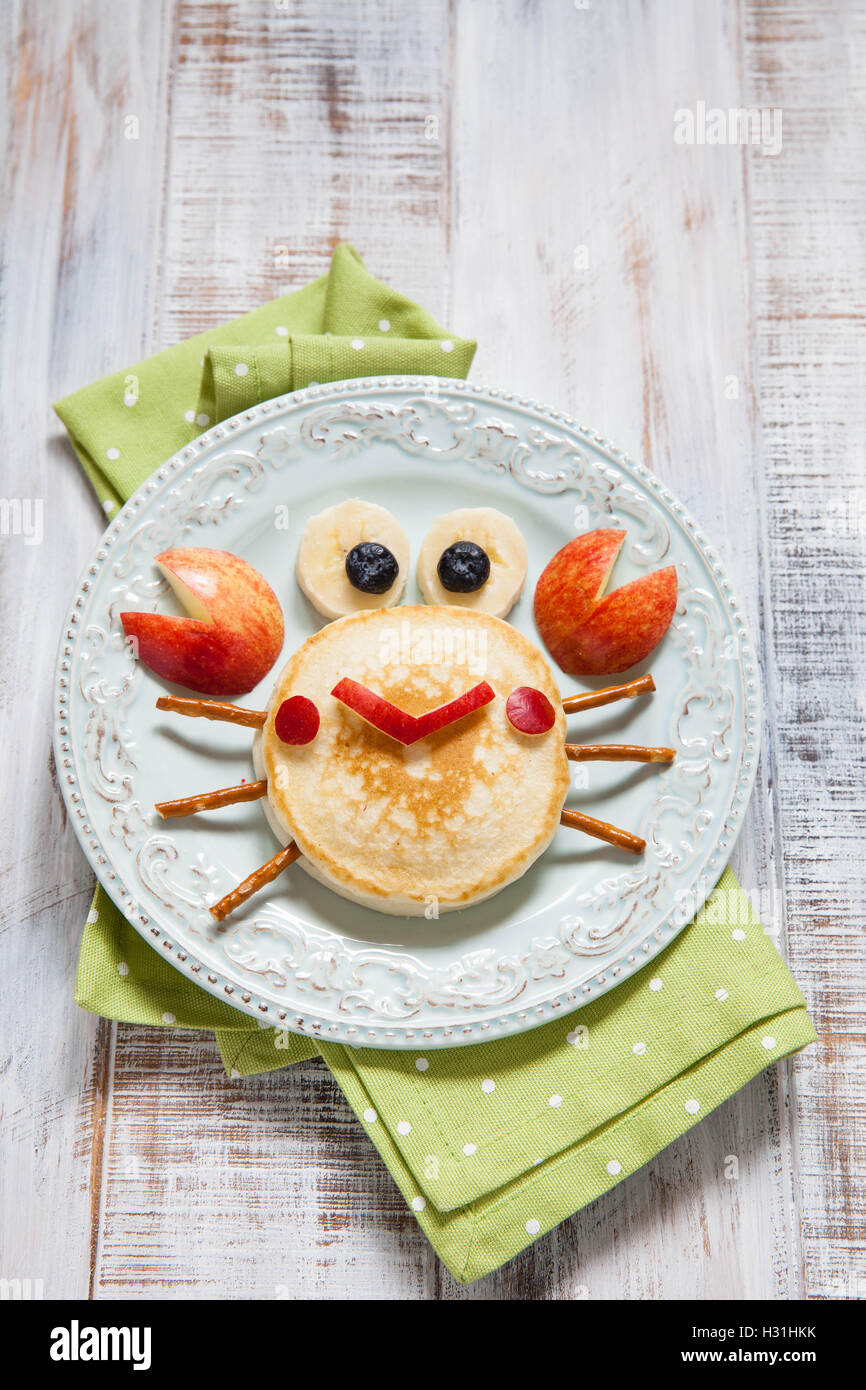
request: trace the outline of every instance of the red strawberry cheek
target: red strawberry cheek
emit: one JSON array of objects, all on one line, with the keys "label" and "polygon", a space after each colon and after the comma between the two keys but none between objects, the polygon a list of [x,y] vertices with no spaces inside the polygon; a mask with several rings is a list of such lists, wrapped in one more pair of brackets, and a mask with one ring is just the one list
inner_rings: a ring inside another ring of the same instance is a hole
[{"label": "red strawberry cheek", "polygon": [[549,732],[555,724],[555,710],[547,696],[540,690],[530,687],[519,687],[510,694],[506,703],[506,713],[509,721],[515,729],[524,734],[539,735]]},{"label": "red strawberry cheek", "polygon": [[306,697],[298,695],[284,700],[277,711],[274,724],[276,734],[281,741],[290,745],[303,745],[312,742],[318,733],[320,722],[319,712],[314,702]]}]

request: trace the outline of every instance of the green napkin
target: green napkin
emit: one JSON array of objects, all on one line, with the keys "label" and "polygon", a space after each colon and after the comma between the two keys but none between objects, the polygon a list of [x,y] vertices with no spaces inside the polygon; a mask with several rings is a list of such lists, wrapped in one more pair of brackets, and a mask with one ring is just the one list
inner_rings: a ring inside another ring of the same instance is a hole
[{"label": "green napkin", "polygon": [[[443,1262],[464,1283],[484,1275],[649,1160],[768,1065],[816,1040],[800,992],[731,872],[726,871],[706,907],[669,947],[640,973],[579,1011],[528,1033],[468,1048],[398,1053],[314,1043],[283,1030],[264,1029],[190,982],[153,950],[98,888],[84,929],[74,998],[81,1007],[122,1022],[214,1029],[226,1071],[237,1077],[322,1055]],[[160,464],[213,421],[313,381],[383,373],[466,376],[476,345],[447,334],[422,309],[369,275],[352,246],[338,246],[329,273],[309,286],[69,396],[55,407],[108,514]]]},{"label": "green napkin", "polygon": [[153,470],[217,420],[227,418],[258,402],[322,381],[386,374],[466,377],[477,344],[447,334],[423,308],[369,275],[354,247],[344,243],[336,247],[328,274],[297,291],[67,396],[54,406],[107,514],[111,516]]}]

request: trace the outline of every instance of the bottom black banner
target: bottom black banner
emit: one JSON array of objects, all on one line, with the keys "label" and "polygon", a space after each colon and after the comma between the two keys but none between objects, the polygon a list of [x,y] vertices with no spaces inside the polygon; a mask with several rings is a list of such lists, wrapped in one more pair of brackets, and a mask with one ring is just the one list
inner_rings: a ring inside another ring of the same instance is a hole
[{"label": "bottom black banner", "polygon": [[[55,1302],[41,1301],[22,1284],[20,1288],[6,1288],[0,1303],[0,1329],[7,1352],[14,1346],[20,1367],[60,1378],[98,1375],[101,1370],[175,1377],[184,1374],[297,1375],[312,1355],[324,1356],[323,1373],[348,1378],[355,1355],[369,1367],[368,1356],[375,1354],[383,1372],[408,1368],[406,1357],[421,1358],[429,1375],[435,1368],[420,1339],[428,1330],[419,1304],[401,1304],[399,1317],[371,1321],[366,1300],[347,1316],[345,1304],[338,1311],[333,1302],[306,1303],[301,1317],[269,1305],[202,1300]],[[463,1323],[460,1336],[478,1337],[478,1360],[486,1376],[514,1352],[515,1340],[543,1351],[552,1372],[585,1375],[585,1356],[590,1351],[597,1376],[601,1354],[609,1362],[608,1373],[666,1374],[676,1367],[699,1372],[706,1367],[812,1368],[824,1375],[852,1365],[861,1313],[853,1302],[597,1303],[568,1308],[567,1323],[557,1326],[565,1308],[551,1304],[522,1305],[518,1315],[511,1303],[501,1335],[490,1335],[486,1326],[497,1321],[495,1304],[470,1300],[472,1323],[467,1326],[468,1304],[453,1313]],[[434,1331],[439,1376],[450,1378],[459,1370],[447,1349],[440,1312]],[[317,1335],[319,1320],[328,1340]]]}]

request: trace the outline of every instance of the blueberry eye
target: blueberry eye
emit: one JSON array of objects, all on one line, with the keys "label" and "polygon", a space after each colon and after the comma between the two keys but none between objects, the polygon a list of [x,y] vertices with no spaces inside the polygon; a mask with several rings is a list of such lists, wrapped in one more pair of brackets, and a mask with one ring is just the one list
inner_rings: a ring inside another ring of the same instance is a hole
[{"label": "blueberry eye", "polygon": [[354,546],[346,556],[345,565],[347,577],[352,585],[361,592],[378,595],[386,593],[393,585],[398,577],[399,565],[393,553],[385,546],[376,542],[365,541]]},{"label": "blueberry eye", "polygon": [[471,593],[481,589],[490,576],[490,559],[482,547],[471,541],[459,540],[454,543],[443,552],[438,562],[437,573],[442,587],[450,592],[461,593]]}]

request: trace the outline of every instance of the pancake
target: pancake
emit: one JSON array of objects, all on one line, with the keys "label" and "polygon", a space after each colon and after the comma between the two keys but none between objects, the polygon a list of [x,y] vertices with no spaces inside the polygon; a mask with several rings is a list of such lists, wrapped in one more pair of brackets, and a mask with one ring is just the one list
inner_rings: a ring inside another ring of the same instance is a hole
[{"label": "pancake", "polygon": [[[265,725],[253,744],[257,776],[267,778],[266,815],[280,842],[297,841],[304,870],[346,898],[385,913],[430,917],[484,900],[521,876],[549,844],[557,828],[569,781],[561,697],[546,660],[530,641],[503,620],[455,606],[425,606],[359,612],[333,622],[303,643],[277,678]],[[437,708],[486,680],[497,694],[493,702],[407,747],[371,726],[329,693],[341,678],[357,681],[415,716]],[[529,685],[544,691],[557,711],[554,727],[541,737],[519,734],[506,719],[506,698],[516,687]],[[302,746],[288,746],[277,737],[273,721],[282,701],[293,695],[305,695],[316,703],[322,720],[315,740]]]}]

